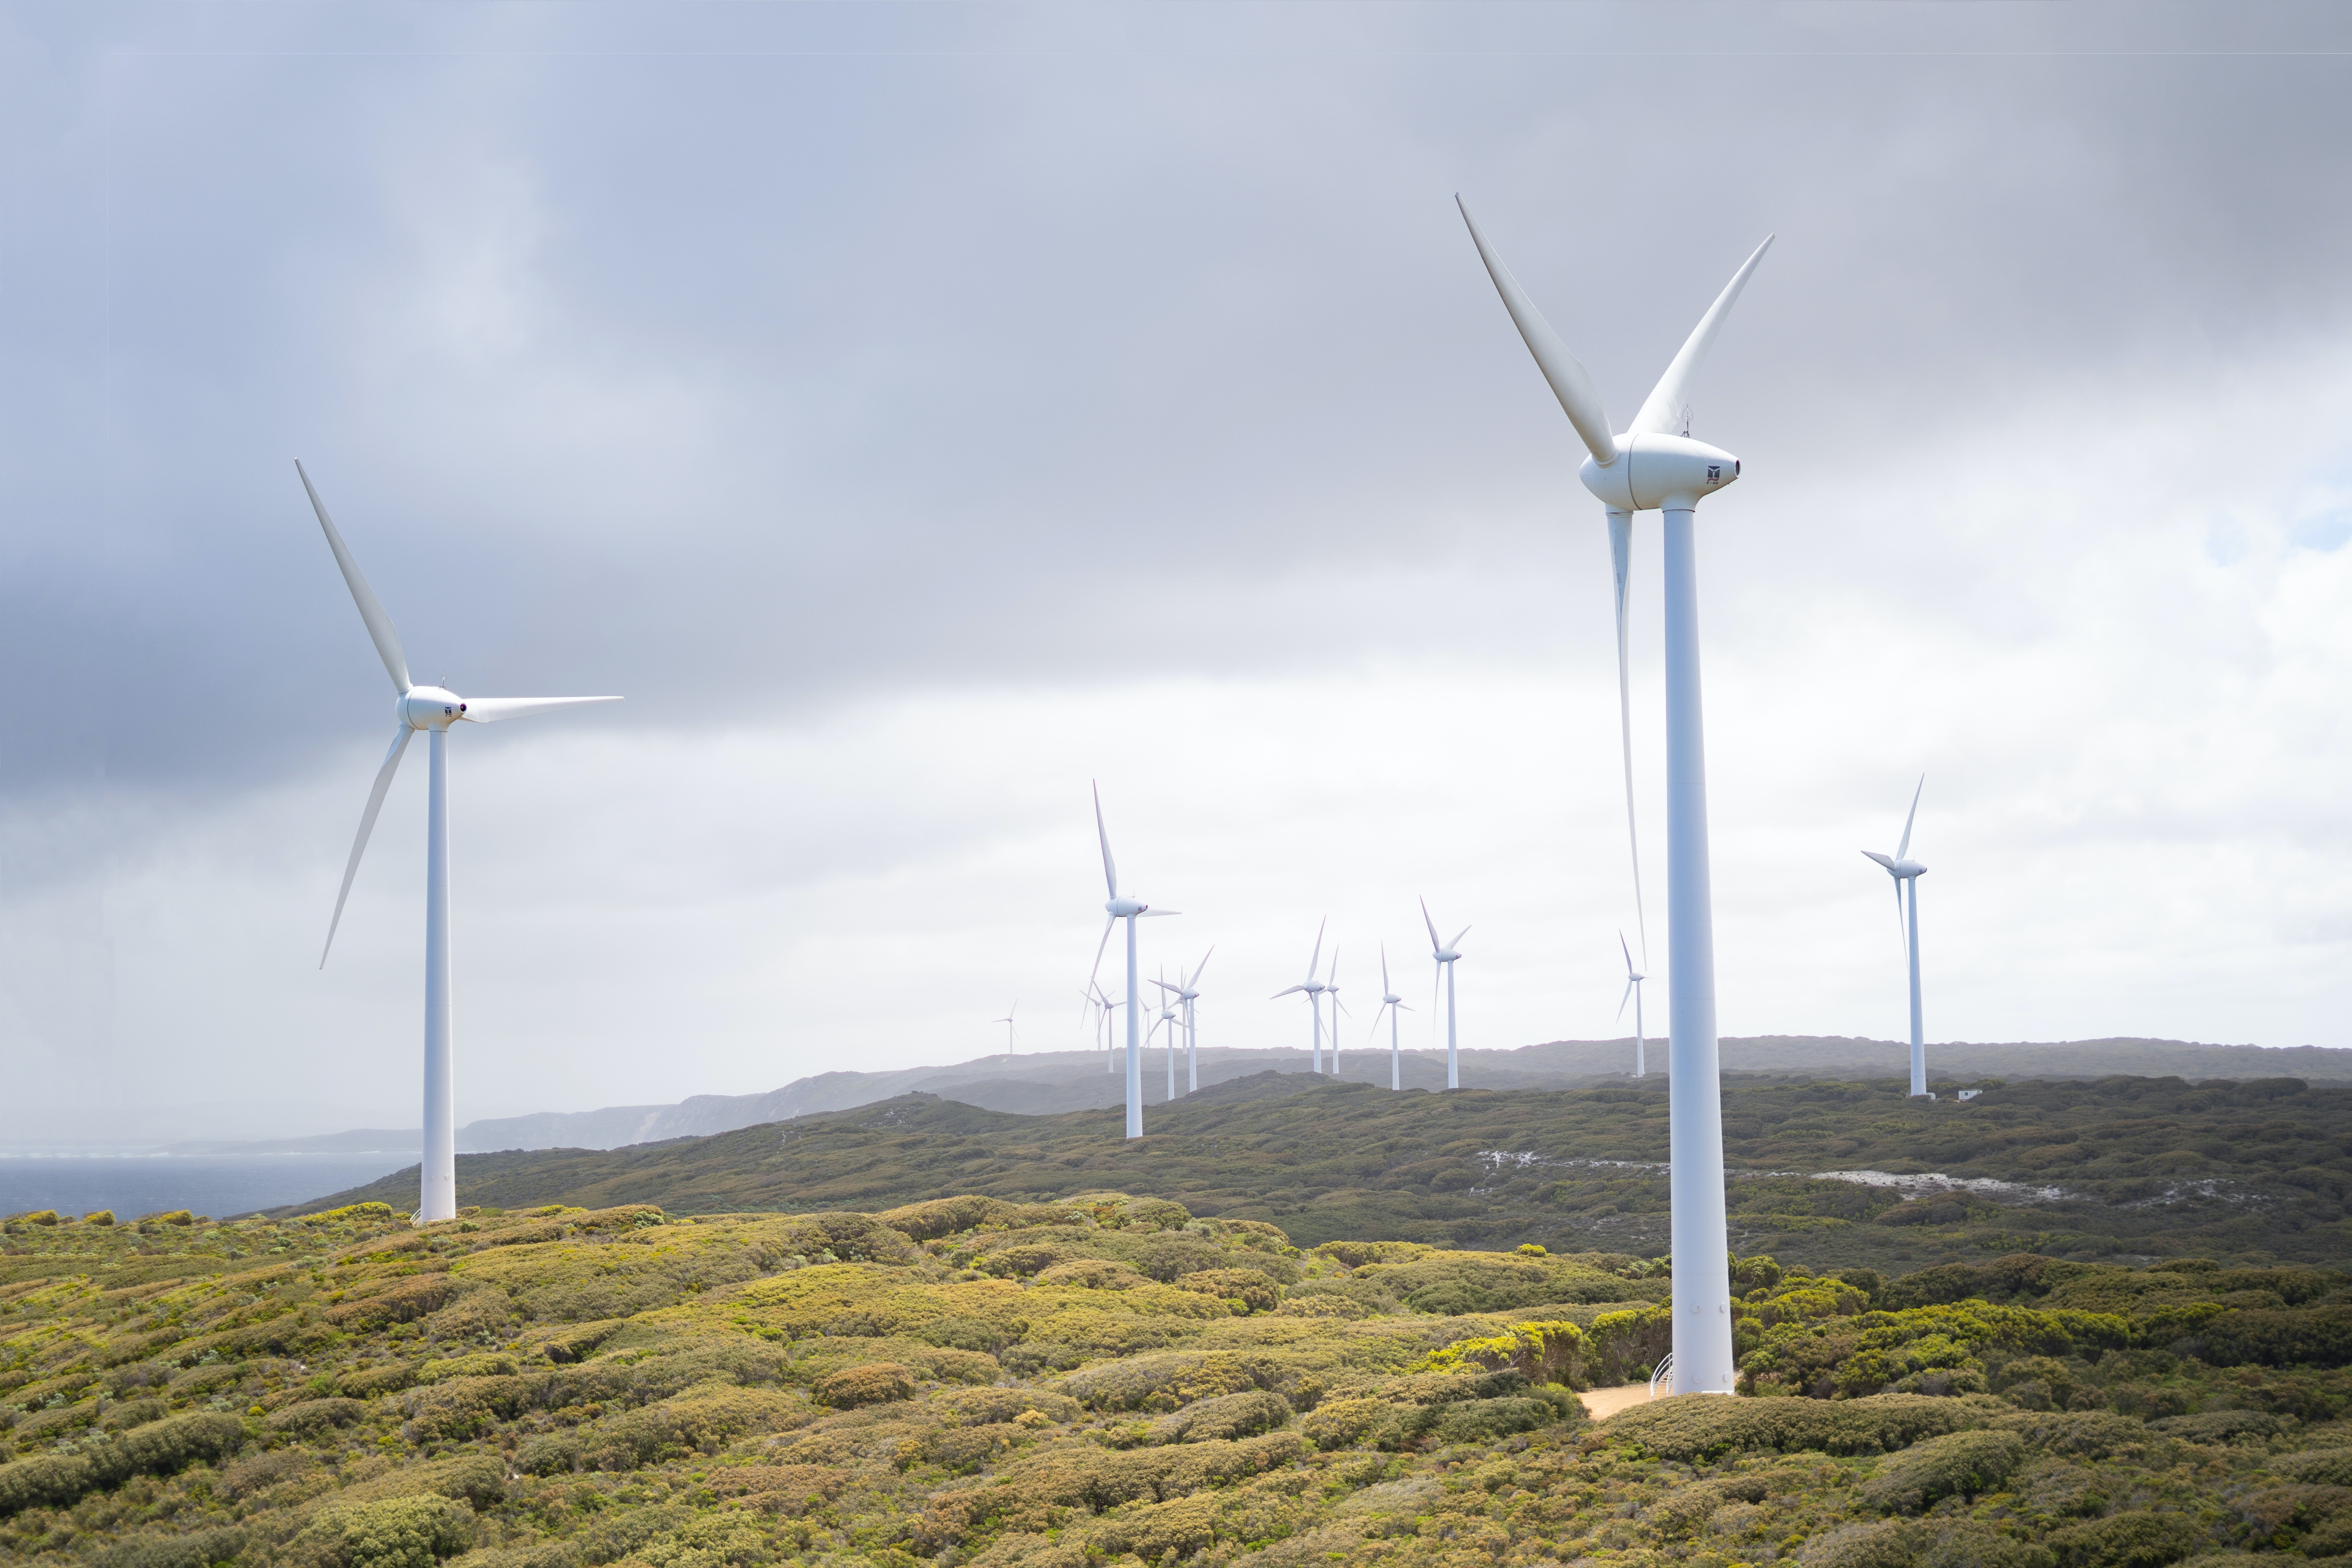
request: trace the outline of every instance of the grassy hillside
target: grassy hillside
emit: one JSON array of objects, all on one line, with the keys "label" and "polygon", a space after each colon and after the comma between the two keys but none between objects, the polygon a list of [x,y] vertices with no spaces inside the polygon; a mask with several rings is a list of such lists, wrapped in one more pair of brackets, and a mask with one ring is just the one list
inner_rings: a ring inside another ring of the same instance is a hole
[{"label": "grassy hillside", "polygon": [[1822,1568],[2143,1568],[2352,1552],[2352,1279],[2300,1267],[2232,1269],[2197,1260],[2132,1268],[2017,1254],[1889,1279],[1735,1260],[1744,1399],[1668,1399],[1593,1424],[1571,1391],[1641,1379],[1670,1339],[1670,1279],[1636,1256],[1451,1251],[1398,1240],[1337,1240],[1306,1250],[1264,1222],[1201,1218],[1167,1201],[1097,1192],[1043,1205],[964,1196],[880,1212],[671,1217],[652,1207],[490,1209],[415,1230],[380,1206],[215,1226],[179,1214],[131,1225],[17,1215],[0,1242],[0,1556],[45,1568],[761,1568],[769,1564],[1385,1564],[1802,1563]]},{"label": "grassy hillside", "polygon": [[[1128,1143],[1116,1110],[1024,1118],[924,1096],[695,1140],[608,1152],[562,1151],[459,1158],[460,1199],[510,1209],[554,1202],[591,1207],[653,1202],[674,1213],[883,1208],[966,1191],[1034,1202],[1104,1188],[1153,1194],[1205,1215],[1267,1220],[1307,1245],[1361,1235],[1482,1249],[1535,1242],[1559,1251],[1664,1252],[1666,1247],[1666,1100],[1663,1086],[1433,1095],[1270,1073],[1207,1089],[1153,1114],[1149,1137]],[[2352,1260],[2342,1201],[2352,1189],[2352,1088],[2281,1080],[2189,1084],[2174,1079],[1991,1086],[1974,1100],[1910,1101],[1898,1082],[1729,1081],[1723,1101],[1734,1245],[1818,1267],[1871,1267],[1888,1272],[2018,1250],[2079,1258],[2201,1256],[2245,1262]],[[404,1212],[416,1202],[414,1169],[310,1207],[379,1200]],[[1820,1176],[1853,1170],[1947,1175],[1977,1187],[1907,1188]]]}]

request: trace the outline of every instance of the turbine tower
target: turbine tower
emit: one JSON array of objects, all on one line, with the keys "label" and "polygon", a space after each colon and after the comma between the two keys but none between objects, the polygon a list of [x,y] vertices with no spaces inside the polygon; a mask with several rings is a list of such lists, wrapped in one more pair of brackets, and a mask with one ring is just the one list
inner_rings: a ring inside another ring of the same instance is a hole
[{"label": "turbine tower", "polygon": [[1335,942],[1334,958],[1327,975],[1323,990],[1329,1000],[1331,1011],[1329,1024],[1330,1055],[1329,1072],[1336,1077],[1339,1074],[1339,1018],[1343,1010],[1339,999],[1339,987],[1336,979],[1339,947]]},{"label": "turbine tower", "polygon": [[1895,881],[1899,931],[1905,929],[1905,885],[1909,884],[1910,893],[1906,944],[1908,961],[1910,1013],[1910,1096],[1918,1097],[1927,1095],[1923,1037],[1923,1018],[1918,947],[1917,880],[1927,868],[1906,858],[1919,797],[1924,789],[1924,773],[1917,786],[1898,848],[1894,857],[1864,850],[1864,856],[1886,869]]},{"label": "turbine tower", "polygon": [[1114,1058],[1108,1033],[1108,1023],[1118,1005],[1102,993],[1098,985],[1091,984],[1082,991],[1082,1016],[1091,1016],[1096,1045],[1106,1052],[1106,1073],[1114,1071]]},{"label": "turbine tower", "polygon": [[1621,949],[1624,955],[1627,975],[1627,984],[1617,1016],[1621,1020],[1628,999],[1632,1000],[1636,1016],[1636,1050],[1633,1077],[1639,1079],[1645,1077],[1644,1047],[1645,1044],[1640,987],[1646,975],[1635,968],[1628,945],[1621,930]]},{"label": "turbine tower", "polygon": [[1598,389],[1497,257],[1458,197],[1473,241],[1517,330],[1589,455],[1579,478],[1605,508],[1618,578],[1621,636],[1633,513],[1652,509],[1663,512],[1668,773],[1670,1143],[1676,1392],[1731,1393],[1735,1383],[1722,1169],[1721,1118],[1697,616],[1696,509],[1702,500],[1738,479],[1741,466],[1733,455],[1690,438],[1687,395],[1700,363],[1772,237],[1745,261],[1700,321],[1623,433],[1612,435]]},{"label": "turbine tower", "polygon": [[1127,1081],[1125,1136],[1131,1140],[1142,1136],[1141,1069],[1139,1029],[1139,992],[1135,921],[1139,917],[1173,915],[1181,911],[1154,910],[1145,902],[1121,895],[1101,810],[1097,783],[1093,787],[1099,843],[1109,897],[1104,907],[1108,916],[1088,984],[1093,985],[1111,932],[1120,920],[1126,920],[1126,1019]]},{"label": "turbine tower", "polygon": [[1181,1006],[1188,1069],[1188,1093],[1197,1091],[1199,1088],[1197,1066],[1197,1027],[1194,1005],[1199,996],[1198,983],[1213,951],[1213,946],[1187,977],[1180,975],[1180,984],[1172,985],[1161,979],[1153,983],[1164,990],[1171,991]]},{"label": "turbine tower", "polygon": [[451,1219],[456,1214],[454,1093],[448,919],[449,875],[446,784],[446,737],[454,722],[487,722],[584,704],[621,700],[619,697],[524,698],[463,698],[442,688],[412,683],[395,628],[356,563],[299,460],[296,468],[350,591],[397,694],[394,710],[396,731],[373,784],[341,881],[320,963],[323,969],[364,849],[410,739],[420,729],[429,735],[423,1145],[417,1224]]},{"label": "turbine tower", "polygon": [[1014,1054],[1014,1020],[1013,1016],[1017,1011],[1017,999],[1008,1009],[1008,1015],[992,1022],[1003,1024],[1008,1028],[1008,1057]]},{"label": "turbine tower", "polygon": [[[1456,1039],[1456,1019],[1453,965],[1460,957],[1458,944],[1470,927],[1466,926],[1450,942],[1441,942],[1424,899],[1420,901],[1433,947],[1433,957],[1444,994],[1447,1048],[1447,1089],[1459,1089]],[[1435,1000],[1433,984],[1433,1006]]]},{"label": "turbine tower", "polygon": [[[1383,944],[1381,951],[1382,995],[1381,1009],[1387,1012],[1391,1029],[1391,1090],[1401,1090],[1401,1049],[1398,1038],[1398,1014],[1400,1010],[1410,1010],[1398,995],[1391,993]],[[1375,1037],[1381,1011],[1376,1011],[1373,1022],[1371,1037]]]},{"label": "turbine tower", "polygon": [[1303,982],[1274,994],[1273,1000],[1292,994],[1304,993],[1309,997],[1313,1033],[1313,1052],[1310,1070],[1319,1074],[1321,1070],[1321,1051],[1322,1033],[1319,997],[1325,986],[1317,974],[1321,942],[1328,921],[1318,925],[1318,931],[1307,977]]}]

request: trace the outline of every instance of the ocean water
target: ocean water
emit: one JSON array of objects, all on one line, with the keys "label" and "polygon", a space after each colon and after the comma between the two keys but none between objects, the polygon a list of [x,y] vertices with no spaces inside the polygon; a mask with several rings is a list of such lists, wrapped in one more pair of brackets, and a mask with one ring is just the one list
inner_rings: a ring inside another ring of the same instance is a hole
[{"label": "ocean water", "polygon": [[418,1162],[415,1154],[345,1152],[253,1155],[0,1154],[0,1215],[46,1208],[71,1215],[109,1208],[124,1221],[145,1214],[183,1208],[215,1218],[317,1198],[358,1186]]}]

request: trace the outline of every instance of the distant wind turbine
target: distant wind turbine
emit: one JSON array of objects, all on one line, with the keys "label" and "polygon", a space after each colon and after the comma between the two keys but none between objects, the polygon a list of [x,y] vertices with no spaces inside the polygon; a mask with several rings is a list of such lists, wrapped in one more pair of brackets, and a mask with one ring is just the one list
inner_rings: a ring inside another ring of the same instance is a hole
[{"label": "distant wind turbine", "polygon": [[1317,973],[1319,963],[1320,944],[1328,921],[1319,926],[1306,980],[1276,993],[1272,999],[1293,994],[1303,993],[1309,997],[1313,1033],[1312,1071],[1320,1074],[1322,1033],[1319,997],[1325,988]]},{"label": "distant wind turbine", "polygon": [[1637,1079],[1645,1076],[1643,1026],[1640,987],[1646,975],[1635,968],[1630,949],[1621,930],[1621,950],[1624,954],[1627,974],[1627,984],[1617,1016],[1621,1021],[1627,999],[1633,1002],[1636,1017],[1636,1052],[1633,1075]]},{"label": "distant wind turbine", "polygon": [[1014,1054],[1014,1021],[1013,1015],[1017,1010],[1017,999],[1008,1009],[1008,1016],[991,1022],[1006,1025],[1008,1031],[1008,1056]]},{"label": "distant wind turbine", "polygon": [[412,682],[397,633],[298,460],[295,466],[342,575],[397,694],[394,711],[396,730],[368,796],[339,891],[320,963],[322,970],[373,828],[411,737],[420,729],[429,735],[423,1142],[417,1224],[446,1220],[456,1215],[453,1050],[449,952],[449,867],[446,746],[448,731],[456,721],[484,723],[585,704],[622,700],[614,696],[552,698],[463,698],[443,688]]},{"label": "distant wind turbine", "polygon": [[1496,254],[1458,197],[1471,237],[1512,321],[1589,456],[1579,479],[1605,508],[1617,574],[1621,650],[1633,515],[1652,509],[1663,516],[1669,905],[1670,1222],[1675,1300],[1673,1372],[1675,1393],[1732,1393],[1736,1384],[1730,1311],[1697,606],[1696,510],[1700,501],[1738,479],[1741,465],[1734,455],[1690,438],[1688,390],[1724,320],[1772,241],[1769,237],[1746,259],[1696,326],[1622,434],[1612,434],[1598,388]]},{"label": "distant wind turbine", "polygon": [[1886,869],[1895,881],[1899,932],[1905,930],[1905,888],[1907,882],[1910,889],[1907,928],[1905,939],[1908,963],[1910,1014],[1910,1095],[1916,1097],[1927,1094],[1923,1040],[1923,1016],[1918,944],[1917,880],[1928,868],[1906,858],[1919,798],[1924,790],[1924,773],[1919,781],[1897,851],[1893,858],[1876,852],[1864,851],[1864,856]]},{"label": "distant wind turbine", "polygon": [[1339,1018],[1343,1010],[1339,998],[1340,988],[1337,980],[1338,946],[1335,942],[1334,955],[1324,986],[1325,993],[1329,999],[1331,1010],[1329,1031],[1330,1046],[1330,1074],[1336,1077],[1340,1073],[1339,1054]]},{"label": "distant wind turbine", "polygon": [[1125,1136],[1130,1140],[1142,1136],[1139,1009],[1140,1005],[1135,921],[1139,917],[1173,915],[1181,911],[1154,910],[1145,902],[1121,895],[1102,814],[1097,783],[1094,787],[1094,800],[1102,859],[1109,898],[1104,907],[1108,916],[1090,978],[1091,986],[1113,930],[1120,920],[1126,920],[1127,1094]]},{"label": "distant wind turbine", "polygon": [[1096,1047],[1105,1051],[1107,1074],[1114,1070],[1114,1057],[1108,1035],[1108,1023],[1118,1005],[1102,993],[1098,985],[1091,984],[1081,992],[1083,1016],[1092,1017]]},{"label": "distant wind turbine", "polygon": [[1401,1049],[1398,1038],[1399,1010],[1410,1010],[1401,998],[1391,992],[1383,943],[1381,950],[1382,996],[1381,1011],[1377,1011],[1372,1021],[1372,1036],[1376,1036],[1381,1011],[1386,1011],[1391,1030],[1391,1090],[1401,1090]]},{"label": "distant wind turbine", "polygon": [[1433,958],[1444,992],[1447,1051],[1447,1089],[1459,1089],[1456,1031],[1456,1013],[1453,966],[1460,958],[1459,942],[1470,928],[1466,926],[1450,942],[1441,942],[1423,899],[1421,904],[1433,948]]},{"label": "distant wind turbine", "polygon": [[1189,975],[1180,975],[1180,984],[1172,987],[1163,980],[1154,982],[1164,990],[1172,991],[1182,1007],[1188,1068],[1188,1093],[1198,1091],[1196,1001],[1200,994],[1197,984],[1213,951],[1213,945]]}]

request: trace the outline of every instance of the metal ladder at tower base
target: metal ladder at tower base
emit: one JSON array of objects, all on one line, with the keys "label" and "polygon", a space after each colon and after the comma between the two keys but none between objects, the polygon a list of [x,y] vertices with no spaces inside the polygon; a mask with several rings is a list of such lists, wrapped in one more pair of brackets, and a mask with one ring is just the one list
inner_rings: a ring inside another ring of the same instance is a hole
[{"label": "metal ladder at tower base", "polygon": [[1649,1381],[1649,1397],[1654,1400],[1658,1397],[1662,1387],[1669,1396],[1674,1392],[1673,1353],[1670,1350],[1656,1365]]}]

